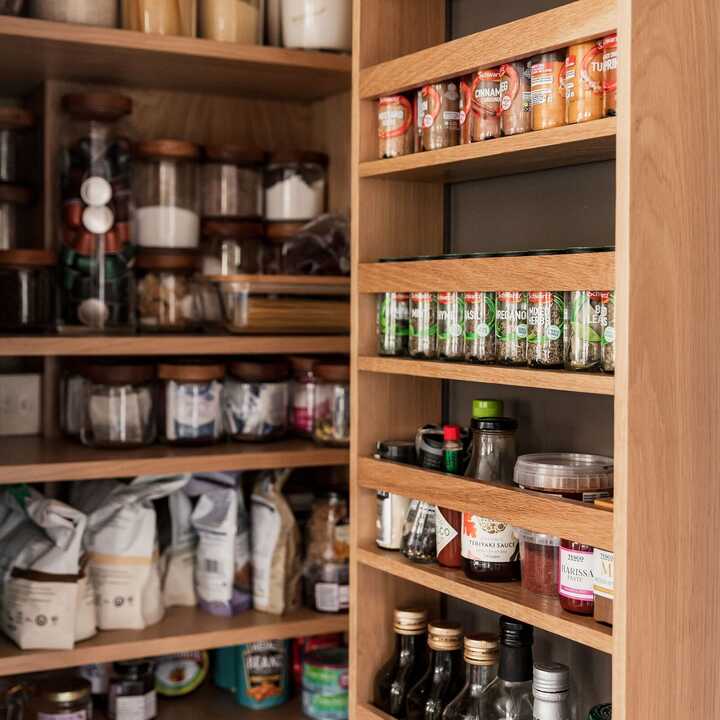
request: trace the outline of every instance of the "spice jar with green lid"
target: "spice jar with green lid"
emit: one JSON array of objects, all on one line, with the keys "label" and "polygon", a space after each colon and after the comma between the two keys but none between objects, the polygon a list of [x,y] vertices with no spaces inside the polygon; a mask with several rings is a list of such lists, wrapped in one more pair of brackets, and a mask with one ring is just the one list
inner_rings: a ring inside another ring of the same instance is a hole
[{"label": "spice jar with green lid", "polygon": [[30,717],[40,720],[66,720],[71,717],[75,720],[92,720],[92,709],[91,686],[87,680],[74,676],[62,675],[48,677],[40,681],[37,688],[32,697]]},{"label": "spice jar with green lid", "polygon": [[315,366],[315,373],[318,379],[315,404],[315,426],[312,434],[315,442],[325,445],[344,446],[349,445],[350,435],[350,370],[349,365],[338,363],[320,363]]},{"label": "spice jar with green lid", "polygon": [[409,294],[402,292],[386,292],[377,295],[377,326],[378,354],[385,356],[399,356],[406,355],[408,350],[409,320]]},{"label": "spice jar with green lid", "polygon": [[465,346],[465,318],[464,293],[458,292],[437,292],[437,354],[440,359],[447,360],[464,360]]}]

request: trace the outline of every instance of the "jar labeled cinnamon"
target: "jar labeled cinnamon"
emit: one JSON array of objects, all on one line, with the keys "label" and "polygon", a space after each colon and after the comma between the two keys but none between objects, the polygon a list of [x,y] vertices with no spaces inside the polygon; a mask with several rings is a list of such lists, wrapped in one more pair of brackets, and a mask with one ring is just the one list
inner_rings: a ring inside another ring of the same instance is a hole
[{"label": "jar labeled cinnamon", "polygon": [[422,93],[424,114],[422,120],[422,142],[424,150],[431,150],[440,149],[457,145],[459,141],[459,109],[460,98],[457,84],[453,82],[442,82],[423,86]]},{"label": "jar labeled cinnamon", "polygon": [[411,101],[403,94],[378,98],[378,155],[380,159],[391,158],[414,153],[414,115]]},{"label": "jar labeled cinnamon", "polygon": [[460,131],[459,144],[468,144],[471,142],[472,112],[472,91],[473,75],[461,77],[459,84],[460,100],[459,123]]},{"label": "jar labeled cinnamon", "polygon": [[473,142],[500,137],[500,131],[500,72],[498,68],[477,71],[475,75],[472,87],[472,117],[471,138]]},{"label": "jar labeled cinnamon", "polygon": [[603,114],[603,45],[601,39],[572,45],[568,50],[565,66],[566,114],[566,124],[572,124],[601,118]]},{"label": "jar labeled cinnamon", "polygon": [[603,44],[603,116],[616,116],[617,69],[618,65],[617,46],[617,35],[613,34],[604,38],[602,42]]},{"label": "jar labeled cinnamon", "polygon": [[503,64],[499,70],[501,78],[500,83],[500,118],[502,134],[506,136],[527,132],[532,129],[531,105],[531,62],[526,60]]},{"label": "jar labeled cinnamon", "polygon": [[539,130],[562,126],[565,122],[565,88],[564,83],[565,51],[554,51],[533,57],[531,63],[532,129]]}]

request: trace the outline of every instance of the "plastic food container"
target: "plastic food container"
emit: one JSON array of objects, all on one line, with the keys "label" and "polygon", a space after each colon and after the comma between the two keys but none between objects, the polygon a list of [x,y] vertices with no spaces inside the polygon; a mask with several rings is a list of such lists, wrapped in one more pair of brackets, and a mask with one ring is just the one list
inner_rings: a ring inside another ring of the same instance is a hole
[{"label": "plastic food container", "polygon": [[[0,182],[7,183],[12,183],[18,180],[17,162],[20,151],[19,147],[21,134],[31,128],[34,124],[34,115],[28,111],[17,107],[0,107]],[[11,14],[1,12],[0,14]]]},{"label": "plastic food container", "polygon": [[201,37],[218,41],[233,42],[243,44],[256,44],[261,43],[260,0],[201,0],[200,4],[199,27]]},{"label": "plastic food container", "polygon": [[605,456],[575,453],[538,453],[519,456],[515,465],[514,482],[524,489],[549,493],[571,499],[592,503],[596,498],[611,496],[613,487],[613,458]]},{"label": "plastic food container", "polygon": [[172,249],[196,248],[199,244],[200,212],[198,193],[197,159],[200,152],[198,146],[186,141],[165,139],[142,142],[135,148],[138,159],[134,179],[134,184],[137,209],[137,242],[139,246]]},{"label": "plastic food container", "polygon": [[288,432],[289,370],[288,364],[283,360],[232,361],[228,367],[229,375],[225,383],[223,398],[223,411],[226,430],[234,439],[258,442],[282,438]]},{"label": "plastic food container", "polygon": [[328,159],[327,155],[315,152],[286,151],[273,154],[271,161],[266,169],[264,185],[265,219],[269,221],[307,221],[313,219],[325,211],[326,179]]},{"label": "plastic food container", "polygon": [[347,364],[318,363],[315,367],[315,373],[318,379],[315,404],[315,425],[313,433],[313,438],[318,444],[338,446],[345,446],[349,445],[350,427],[350,392],[349,388],[350,370]]},{"label": "plastic food container", "polygon": [[17,332],[22,331],[41,332],[47,329],[51,326],[54,289],[53,277],[57,258],[53,252],[44,250],[0,250],[0,329],[4,332]]},{"label": "plastic food container", "polygon": [[284,46],[290,48],[320,49],[344,51],[350,51],[352,44],[352,0],[282,0],[281,12],[283,41]]},{"label": "plastic food container", "polygon": [[223,424],[221,404],[225,366],[221,364],[161,364],[158,368],[158,378],[163,381],[162,390],[160,434],[166,442],[173,444],[210,444],[218,441],[223,436]]},{"label": "plastic food container", "polygon": [[545,534],[537,533],[518,528],[517,531],[520,547],[521,579],[522,586],[532,592],[553,596],[557,595],[558,581],[558,570],[560,538]]},{"label": "plastic food container", "polygon": [[156,375],[155,366],[142,364],[89,364],[81,370],[89,382],[85,411],[81,433],[81,441],[86,445],[105,448],[129,448],[152,444],[156,437],[155,397],[154,382]]},{"label": "plastic food container", "polygon": [[[263,198],[262,175],[266,155],[263,151],[230,145],[205,147],[205,161],[202,168],[203,206],[203,216],[211,218],[242,219],[261,218],[263,213],[262,206]],[[244,5],[244,0],[232,0],[232,2]]]},{"label": "plastic food container", "polygon": [[0,184],[0,250],[10,250],[18,248],[22,244],[19,240],[20,228],[25,224],[20,220],[23,207],[27,207],[30,202],[31,194],[28,188],[18,185]]},{"label": "plastic food container", "polygon": [[122,28],[148,33],[166,35],[180,35],[190,37],[195,37],[197,33],[197,0],[122,0]]},{"label": "plastic food container", "polygon": [[30,0],[29,11],[31,17],[59,22],[74,23],[104,27],[117,27],[118,21],[117,0],[64,0],[60,2],[56,0]]}]

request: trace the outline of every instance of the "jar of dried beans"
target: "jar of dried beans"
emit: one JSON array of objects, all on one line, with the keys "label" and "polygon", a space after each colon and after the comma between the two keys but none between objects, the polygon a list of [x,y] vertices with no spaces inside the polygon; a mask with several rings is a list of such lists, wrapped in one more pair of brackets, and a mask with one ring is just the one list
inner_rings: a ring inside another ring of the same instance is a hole
[{"label": "jar of dried beans", "polygon": [[615,34],[603,38],[603,116],[614,116],[616,113],[616,102],[618,57],[617,52],[618,46],[617,39],[617,35]]},{"label": "jar of dried beans", "polygon": [[531,64],[529,60],[523,60],[502,65],[499,70],[500,76],[500,118],[502,134],[506,136],[523,133],[532,129],[531,102]]},{"label": "jar of dried beans", "polygon": [[600,370],[602,361],[602,342],[605,326],[607,325],[608,291],[584,291],[578,290],[565,292],[564,342],[565,368],[571,370]]},{"label": "jar of dried beans", "polygon": [[518,291],[499,291],[497,295],[496,316],[496,350],[497,360],[502,363],[512,365],[525,365],[527,360],[528,313],[527,304],[527,293]]},{"label": "jar of dried beans", "polygon": [[566,113],[566,123],[573,124],[603,117],[603,47],[602,40],[595,40],[574,45],[569,47],[565,67]]},{"label": "jar of dried beans", "polygon": [[533,57],[531,61],[532,126],[532,130],[539,130],[562,126],[565,122],[565,88],[564,81],[565,51],[554,51]]},{"label": "jar of dried beans", "polygon": [[408,348],[409,320],[409,294],[398,292],[386,292],[378,295],[377,300],[377,326],[378,354],[386,356],[401,356],[407,354]]},{"label": "jar of dried beans", "polygon": [[408,343],[410,357],[430,359],[436,357],[437,326],[436,321],[436,299],[434,293],[428,292],[411,292],[409,303],[409,336]]},{"label": "jar of dried beans", "polygon": [[422,92],[424,114],[422,120],[423,133],[422,140],[424,150],[433,150],[453,146],[459,144],[459,109],[460,99],[458,87],[455,82],[442,82],[424,86]]},{"label": "jar of dried beans", "polygon": [[437,355],[440,359],[451,360],[462,360],[464,356],[464,324],[465,318],[464,293],[458,292],[438,292],[437,297]]},{"label": "jar of dried beans", "polygon": [[465,359],[472,362],[488,363],[496,361],[496,341],[495,334],[496,312],[496,292],[477,291],[464,293],[465,317]]},{"label": "jar of dried beans", "polygon": [[534,367],[558,367],[563,365],[563,335],[564,301],[563,292],[531,291],[528,295],[528,320],[527,357],[528,365]]},{"label": "jar of dried beans", "polygon": [[415,135],[413,105],[406,95],[396,95],[378,98],[378,158],[391,158],[413,153],[415,149]]},{"label": "jar of dried beans", "polygon": [[606,372],[614,372],[615,368],[615,291],[609,291],[604,301],[607,310],[603,313],[605,324],[602,339],[602,369]]},{"label": "jar of dried beans", "polygon": [[500,73],[498,68],[493,69],[481,70],[474,75],[472,89],[472,114],[471,137],[473,142],[500,137],[500,131]]},{"label": "jar of dried beans", "polygon": [[553,596],[557,593],[560,539],[551,535],[544,534],[522,529],[517,529],[520,547],[521,578],[522,586],[532,592]]}]

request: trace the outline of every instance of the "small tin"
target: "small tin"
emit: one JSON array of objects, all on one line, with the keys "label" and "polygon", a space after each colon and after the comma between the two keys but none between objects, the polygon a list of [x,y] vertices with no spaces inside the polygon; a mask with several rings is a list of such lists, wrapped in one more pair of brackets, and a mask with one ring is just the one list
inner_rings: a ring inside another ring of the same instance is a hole
[{"label": "small tin", "polygon": [[308,654],[303,663],[302,684],[302,697],[303,713],[314,720],[348,720],[348,654],[346,648],[328,648]]}]

